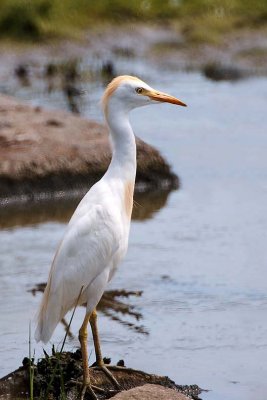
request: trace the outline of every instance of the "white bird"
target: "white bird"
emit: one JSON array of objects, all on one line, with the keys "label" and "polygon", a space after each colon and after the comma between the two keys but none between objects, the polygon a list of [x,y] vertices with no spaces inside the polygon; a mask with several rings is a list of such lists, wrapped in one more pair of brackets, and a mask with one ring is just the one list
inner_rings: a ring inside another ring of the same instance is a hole
[{"label": "white bird", "polygon": [[93,335],[97,364],[110,378],[118,386],[118,382],[104,364],[101,353],[96,320],[96,307],[101,298],[108,283],[116,271],[119,263],[127,252],[130,223],[133,204],[133,198],[136,170],[136,146],[135,137],[129,122],[129,113],[132,109],[146,105],[167,102],[182,106],[186,106],[183,102],[172,96],[155,90],[138,78],[130,76],[118,76],[107,87],[102,100],[103,111],[109,130],[112,148],[112,160],[106,173],[88,192],[80,202],[69,222],[63,239],[59,245],[52,264],[47,284],[40,307],[35,335],[36,340],[47,343],[51,337],[57,325],[69,310],[73,308],[77,302],[87,304],[85,317],[79,333],[83,362],[83,384],[82,399],[87,388],[90,392],[92,397],[97,398],[91,386],[88,362],[87,337],[87,326],[90,321]]}]

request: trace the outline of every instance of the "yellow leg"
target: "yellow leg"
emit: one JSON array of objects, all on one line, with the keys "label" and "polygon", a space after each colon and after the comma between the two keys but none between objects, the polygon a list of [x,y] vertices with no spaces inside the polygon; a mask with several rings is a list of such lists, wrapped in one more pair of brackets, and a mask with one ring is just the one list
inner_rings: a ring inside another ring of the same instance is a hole
[{"label": "yellow leg", "polygon": [[95,400],[97,400],[97,397],[94,392],[91,386],[89,370],[88,359],[87,337],[88,335],[87,329],[88,323],[90,319],[90,315],[87,314],[84,319],[83,323],[79,331],[79,339],[81,347],[83,366],[83,386],[81,394],[81,400],[85,398],[84,397],[87,388],[90,393],[92,398]]},{"label": "yellow leg", "polygon": [[102,356],[101,348],[100,343],[98,330],[97,323],[97,313],[95,309],[90,316],[90,319],[89,319],[92,331],[93,338],[94,342],[95,352],[96,358],[96,362],[98,366],[104,364]]},{"label": "yellow leg", "polygon": [[120,386],[118,382],[111,372],[108,369],[104,363],[102,355],[100,343],[98,330],[97,323],[97,313],[95,309],[90,316],[90,319],[89,319],[91,327],[95,349],[96,361],[97,366],[102,370],[115,385],[120,390]]}]

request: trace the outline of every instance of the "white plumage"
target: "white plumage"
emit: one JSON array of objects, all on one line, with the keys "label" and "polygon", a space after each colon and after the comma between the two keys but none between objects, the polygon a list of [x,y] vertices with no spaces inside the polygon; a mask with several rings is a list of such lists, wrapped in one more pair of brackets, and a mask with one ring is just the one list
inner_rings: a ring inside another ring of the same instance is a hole
[{"label": "white plumage", "polygon": [[[65,234],[58,248],[52,264],[47,285],[40,308],[35,336],[37,341],[48,342],[52,335],[58,323],[70,309],[74,307],[81,291],[80,303],[87,303],[86,316],[80,332],[80,339],[83,353],[84,371],[84,386],[91,388],[88,370],[86,339],[87,335],[87,324],[104,292],[108,282],[114,274],[119,263],[127,252],[136,168],[136,149],[135,138],[128,117],[129,111],[136,107],[161,102],[167,102],[184,106],[185,104],[173,97],[155,90],[137,78],[129,76],[122,76],[114,79],[106,89],[103,99],[103,108],[105,117],[110,133],[112,148],[112,160],[106,173],[101,180],[92,187],[79,204],[68,224]],[[96,347],[96,355],[99,366],[104,366],[100,352]]]}]

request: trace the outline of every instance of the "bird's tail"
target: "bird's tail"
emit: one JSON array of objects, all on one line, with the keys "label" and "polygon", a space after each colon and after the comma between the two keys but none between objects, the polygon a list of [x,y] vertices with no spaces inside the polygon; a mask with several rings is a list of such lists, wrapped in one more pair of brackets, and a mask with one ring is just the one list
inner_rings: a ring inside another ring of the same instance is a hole
[{"label": "bird's tail", "polygon": [[46,344],[50,339],[57,325],[62,318],[62,311],[60,305],[60,301],[55,293],[51,293],[51,276],[50,276],[45,290],[39,310],[37,317],[37,326],[35,332],[35,339],[37,342],[41,341]]}]

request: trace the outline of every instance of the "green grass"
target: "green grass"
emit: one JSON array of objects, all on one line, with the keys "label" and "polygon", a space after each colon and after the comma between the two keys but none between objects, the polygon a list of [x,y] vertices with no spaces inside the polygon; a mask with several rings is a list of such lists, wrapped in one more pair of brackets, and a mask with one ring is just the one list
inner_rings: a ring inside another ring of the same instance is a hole
[{"label": "green grass", "polygon": [[98,28],[105,24],[122,24],[128,22],[155,23],[160,25],[164,23],[178,23],[189,41],[212,41],[216,42],[219,37],[230,30],[246,27],[257,28],[267,24],[267,0],[164,0],[96,0],[0,0],[0,38],[6,38],[15,40],[32,41],[46,40],[52,37],[77,37],[86,29]]},{"label": "green grass", "polygon": [[267,1],[257,0],[250,2],[247,0],[213,0],[190,0],[182,3],[185,5],[182,8],[181,19],[183,22],[183,31],[188,42],[202,42],[214,44],[218,44],[225,34],[235,30],[245,28],[250,29],[261,28],[267,25]]},{"label": "green grass", "polygon": [[31,341],[31,321],[29,324],[29,384],[30,400],[33,400],[34,384],[33,385],[34,379],[34,358],[32,358]]}]

